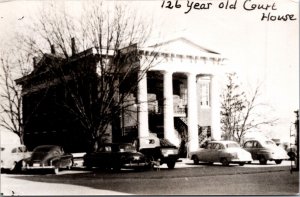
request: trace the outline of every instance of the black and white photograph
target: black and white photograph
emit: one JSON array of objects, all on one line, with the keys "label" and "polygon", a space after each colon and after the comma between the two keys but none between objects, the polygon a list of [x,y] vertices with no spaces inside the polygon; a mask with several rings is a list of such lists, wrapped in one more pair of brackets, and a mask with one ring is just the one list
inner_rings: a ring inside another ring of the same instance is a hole
[{"label": "black and white photograph", "polygon": [[0,190],[1,196],[12,196],[161,195],[282,195],[299,196],[299,0],[52,0],[0,0],[0,122],[1,172]]}]

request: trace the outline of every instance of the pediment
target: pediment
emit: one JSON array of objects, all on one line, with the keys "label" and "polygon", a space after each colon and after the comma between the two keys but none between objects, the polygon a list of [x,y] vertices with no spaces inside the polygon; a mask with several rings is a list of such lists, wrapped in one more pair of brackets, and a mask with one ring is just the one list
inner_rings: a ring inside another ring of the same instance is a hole
[{"label": "pediment", "polygon": [[176,54],[189,55],[197,56],[201,55],[210,54],[219,55],[219,53],[201,46],[185,38],[181,37],[175,39],[164,42],[159,43],[148,47],[150,48],[154,48],[160,52],[172,53]]}]

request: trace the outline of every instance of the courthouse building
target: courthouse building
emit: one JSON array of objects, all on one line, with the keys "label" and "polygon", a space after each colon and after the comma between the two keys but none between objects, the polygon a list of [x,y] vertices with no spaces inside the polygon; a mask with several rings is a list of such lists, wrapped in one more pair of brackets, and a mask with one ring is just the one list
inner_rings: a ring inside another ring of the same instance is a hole
[{"label": "courthouse building", "polygon": [[[160,137],[165,138],[179,147],[183,140],[188,146],[188,151],[195,151],[206,138],[217,140],[221,138],[220,119],[219,83],[218,78],[222,73],[225,58],[218,53],[200,46],[184,38],[179,38],[145,47],[129,47],[123,51],[137,50],[142,57],[150,56],[154,52],[157,56],[157,60],[147,71],[138,82],[137,90],[127,98],[127,102],[132,102],[132,105],[127,105],[127,110],[120,111],[118,123],[118,132],[113,131],[114,127],[109,127],[112,142],[115,139],[127,141],[139,137],[146,137],[153,133]],[[58,80],[49,79],[47,64],[51,62],[63,62],[64,66],[72,69],[81,64],[83,59],[90,61],[90,67],[96,67],[99,50],[92,48],[81,52],[72,57],[66,62],[63,57],[56,54],[53,48],[50,54],[45,54],[39,61],[34,63],[34,69],[32,73],[17,80],[18,84],[22,85],[24,129],[24,142],[30,148],[43,144],[58,144],[64,146],[66,150],[73,152],[84,151],[85,147],[83,138],[78,121],[72,120],[61,108],[58,104],[64,93]],[[143,65],[139,64],[140,72],[143,72]],[[113,137],[118,134],[118,138]],[[96,72],[96,69],[91,69]]]}]

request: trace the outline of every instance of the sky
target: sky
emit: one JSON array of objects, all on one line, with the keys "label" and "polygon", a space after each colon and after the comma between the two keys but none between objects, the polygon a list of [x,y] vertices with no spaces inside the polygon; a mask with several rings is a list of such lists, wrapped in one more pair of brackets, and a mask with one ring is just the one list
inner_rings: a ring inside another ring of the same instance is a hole
[{"label": "sky", "polygon": [[[167,40],[177,37],[184,37],[203,47],[219,52],[228,59],[228,67],[237,72],[240,81],[245,89],[253,90],[258,84],[262,85],[261,101],[268,104],[270,110],[265,115],[271,117],[279,118],[277,125],[263,128],[265,133],[274,138],[280,138],[284,141],[289,141],[289,133],[295,118],[294,110],[299,109],[299,0],[293,0],[181,0],[177,1],[177,9],[174,0],[171,1],[172,9],[166,7],[170,1],[154,0],[143,1],[135,0],[106,0],[109,4],[123,3],[135,8],[137,13],[153,20],[154,37]],[[42,1],[2,1],[0,3],[0,48],[5,49],[9,47],[16,32],[24,31],[24,24],[31,22],[30,18],[35,16]],[[81,1],[66,1],[66,7],[76,18],[80,13]],[[267,21],[266,17],[262,20],[262,16],[269,16],[273,19],[279,16],[287,17],[287,21],[271,20]],[[196,3],[207,9],[195,9]]]}]

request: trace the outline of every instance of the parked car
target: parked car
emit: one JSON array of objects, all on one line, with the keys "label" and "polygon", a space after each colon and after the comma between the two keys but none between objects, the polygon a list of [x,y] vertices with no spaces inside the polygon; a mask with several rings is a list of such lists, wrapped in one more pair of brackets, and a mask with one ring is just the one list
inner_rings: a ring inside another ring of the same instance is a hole
[{"label": "parked car", "polygon": [[[174,169],[175,165],[178,160],[179,156],[178,152],[178,148],[166,139],[162,138],[158,138],[155,136],[152,136],[148,137],[140,138],[140,143],[139,141],[140,146],[143,145],[140,148],[140,152],[144,154],[150,161],[150,163],[157,165],[167,164],[168,168],[170,169]],[[145,142],[147,142],[150,144],[145,144]]]},{"label": "parked car", "polygon": [[242,166],[246,163],[252,162],[252,158],[250,153],[247,151],[241,148],[239,144],[233,141],[211,141],[207,143],[206,147],[200,149],[196,151],[190,153],[190,159],[194,161],[194,164],[198,164],[200,162],[198,161],[207,162],[212,165],[215,162],[221,162],[223,166],[227,166],[231,163],[236,163]]},{"label": "parked car", "polygon": [[62,147],[61,146],[53,145],[43,145],[36,147],[33,151],[31,157],[28,158],[23,160],[22,169],[25,170],[30,170],[37,169],[39,170],[44,169],[53,170],[53,171],[56,175],[60,170],[65,168],[69,169],[72,167],[73,163],[73,158],[72,154],[66,153],[64,151]]},{"label": "parked car", "polygon": [[90,169],[94,167],[108,169],[112,169],[117,171],[121,169],[122,168],[139,169],[147,167],[149,163],[144,155],[136,150],[136,149],[132,144],[126,143],[107,143],[109,144],[104,144],[99,146],[98,150],[96,152],[88,153],[83,156],[83,161],[84,159],[83,165]]},{"label": "parked car", "polygon": [[289,159],[289,156],[288,156],[286,151],[281,147],[277,146],[272,140],[265,139],[257,140],[259,139],[255,139],[253,140],[249,140],[245,141],[243,146],[245,150],[249,151],[251,154],[253,159],[255,160],[259,160],[260,164],[267,164],[267,161],[275,161],[276,164],[281,164],[282,160]]},{"label": "parked car", "polygon": [[16,171],[21,170],[21,161],[26,158],[30,157],[31,153],[27,150],[26,146],[22,145],[2,145],[1,148],[1,169],[7,169],[11,171]]}]

